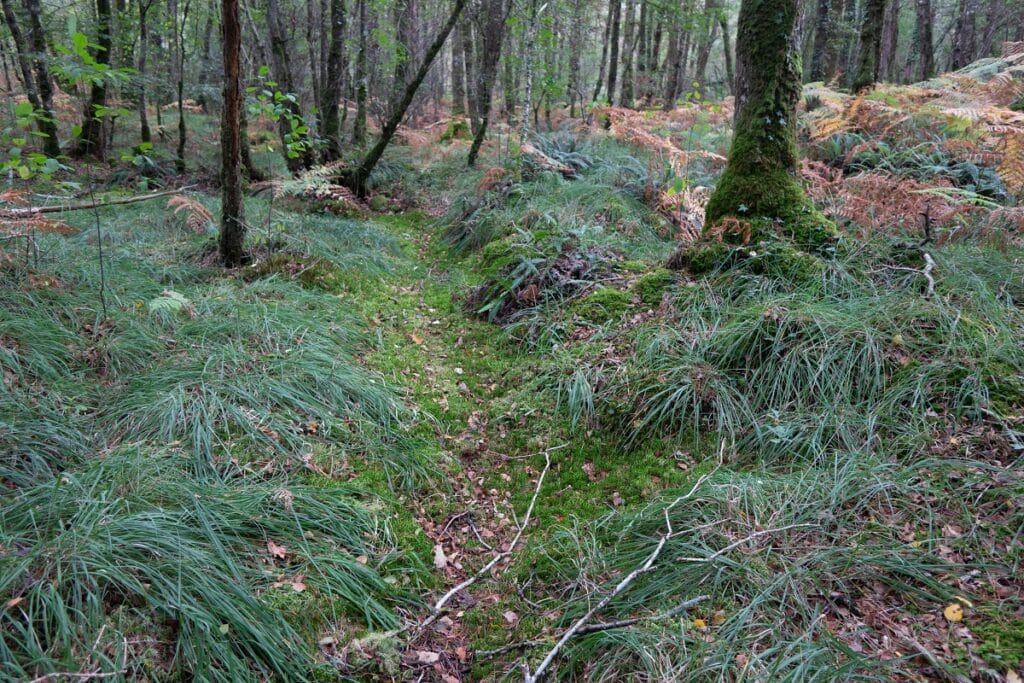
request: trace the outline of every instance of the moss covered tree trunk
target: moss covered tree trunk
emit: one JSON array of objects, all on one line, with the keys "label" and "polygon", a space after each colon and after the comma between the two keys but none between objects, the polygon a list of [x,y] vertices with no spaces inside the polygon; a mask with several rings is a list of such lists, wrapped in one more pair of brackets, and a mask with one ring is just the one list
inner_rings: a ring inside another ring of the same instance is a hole
[{"label": "moss covered tree trunk", "polygon": [[860,49],[858,61],[858,65],[853,84],[853,91],[859,92],[871,87],[878,80],[880,69],[883,26],[885,19],[885,0],[866,0],[864,16],[860,37]]},{"label": "moss covered tree trunk", "polygon": [[726,170],[720,179],[706,209],[706,222],[710,227],[729,215],[763,225],[777,226],[804,247],[815,247],[832,238],[834,229],[809,203],[798,180],[797,123],[796,108],[801,92],[801,70],[796,32],[798,12],[797,0],[744,0],[740,11],[737,40],[736,105],[733,140]]}]

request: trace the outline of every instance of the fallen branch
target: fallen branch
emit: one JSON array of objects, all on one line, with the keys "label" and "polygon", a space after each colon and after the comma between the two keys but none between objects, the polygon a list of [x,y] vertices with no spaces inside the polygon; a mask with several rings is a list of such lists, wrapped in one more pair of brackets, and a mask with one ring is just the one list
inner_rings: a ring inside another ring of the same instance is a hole
[{"label": "fallen branch", "polygon": [[[477,572],[451,589],[440,598],[432,607],[430,615],[416,627],[415,631],[420,632],[437,620],[444,612],[446,604],[453,597],[473,584],[504,559],[510,557],[524,533],[528,525],[545,477],[551,466],[550,452],[566,447],[568,443],[544,450],[545,466],[539,477],[532,497],[522,522],[518,527],[518,531],[505,551],[498,552],[494,557]],[[401,633],[405,628],[397,630],[394,634]]]},{"label": "fallen branch", "polygon": [[[573,637],[578,637],[592,633],[630,627],[639,623],[652,622],[673,618],[695,606],[710,599],[709,595],[701,595],[685,601],[673,608],[664,612],[653,615],[623,619],[609,622],[603,622],[587,625],[577,631]],[[475,654],[480,658],[487,658],[518,650],[522,650],[549,643],[551,639],[539,638],[515,642],[496,649],[483,651]]]},{"label": "fallen branch", "polygon": [[582,616],[569,628],[548,652],[532,674],[527,664],[523,663],[524,683],[535,683],[540,680],[548,668],[564,647],[573,638],[580,634],[594,616],[601,611],[616,597],[628,588],[635,579],[652,570],[668,541],[675,536],[669,513],[678,504],[692,497],[698,489],[717,469],[700,477],[687,494],[678,497],[663,510],[666,530],[660,537],[655,547],[644,562],[624,577],[615,588]]},{"label": "fallen branch", "polygon": [[163,191],[142,195],[75,204],[61,205],[54,205],[0,209],[0,218],[24,218],[47,213],[57,213],[98,208],[108,206],[130,204],[181,193],[190,187],[184,187],[179,189]]},{"label": "fallen branch", "polygon": [[711,562],[728,552],[756,538],[761,536],[797,528],[814,527],[819,526],[812,523],[801,523],[758,531],[730,544],[706,557],[677,557],[676,561],[682,562],[705,563]]}]

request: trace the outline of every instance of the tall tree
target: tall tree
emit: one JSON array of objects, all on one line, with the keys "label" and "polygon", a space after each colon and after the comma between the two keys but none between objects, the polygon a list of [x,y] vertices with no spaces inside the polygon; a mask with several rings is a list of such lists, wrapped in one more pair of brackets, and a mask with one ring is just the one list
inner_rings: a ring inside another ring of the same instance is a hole
[{"label": "tall tree", "polygon": [[367,106],[369,69],[368,62],[369,38],[369,26],[367,14],[367,0],[357,0],[358,42],[356,57],[354,80],[356,105],[356,114],[352,129],[352,142],[356,145],[365,145],[367,129]]},{"label": "tall tree", "polygon": [[452,115],[456,117],[464,116],[466,112],[466,63],[465,59],[468,25],[463,18],[456,25],[451,55]]},{"label": "tall tree", "polygon": [[622,0],[610,0],[609,12],[611,13],[611,29],[609,39],[609,49],[608,72],[606,95],[609,103],[615,102],[615,98],[619,60],[619,49]]},{"label": "tall tree", "polygon": [[917,63],[918,67],[916,75],[919,80],[927,80],[933,76],[935,66],[933,37],[932,30],[932,9],[931,0],[915,0],[915,29],[913,41],[914,53],[919,56]]},{"label": "tall tree", "polygon": [[378,139],[359,165],[346,179],[348,186],[361,196],[366,194],[366,183],[376,165],[394,136],[417,92],[459,18],[467,0],[455,0],[455,4],[447,20],[426,52],[418,69],[409,83],[405,85],[403,93],[383,127]]},{"label": "tall tree", "polygon": [[341,139],[341,127],[338,109],[342,93],[342,79],[346,69],[345,58],[345,35],[346,21],[344,0],[330,0],[330,43],[326,69],[326,77],[322,97],[323,134],[326,141],[326,156],[328,160],[338,160],[342,155]]},{"label": "tall tree", "polygon": [[32,53],[33,71],[41,108],[41,116],[38,121],[40,132],[46,136],[43,140],[44,151],[48,156],[55,157],[61,153],[56,119],[53,106],[53,82],[47,64],[47,43],[43,25],[41,8],[39,0],[24,0],[24,4],[29,20],[28,40]]},{"label": "tall tree", "polygon": [[959,69],[971,63],[975,59],[977,46],[976,25],[979,4],[979,0],[960,0],[954,33],[949,67],[953,70]]},{"label": "tall tree", "polygon": [[808,201],[798,180],[797,121],[796,107],[802,91],[798,33],[798,0],[742,0],[737,31],[736,98],[733,138],[725,171],[719,180],[706,208],[706,225],[711,226],[728,216],[751,222],[760,235],[753,235],[754,240],[773,231],[786,233],[803,248],[810,249],[831,240],[835,230]]},{"label": "tall tree", "polygon": [[[103,75],[92,79],[90,94],[86,102],[82,115],[81,132],[78,144],[73,151],[75,156],[79,158],[89,156],[102,161],[106,155],[106,139],[103,112],[107,99],[107,83]],[[110,65],[110,55],[113,43],[112,34],[112,17],[110,0],[96,0],[97,32],[93,58],[98,65]]]},{"label": "tall tree", "polygon": [[633,107],[635,97],[634,88],[635,77],[634,62],[634,56],[639,36],[636,19],[636,0],[626,0],[625,13],[624,36],[622,50],[622,81],[620,89],[619,106],[628,107]]},{"label": "tall tree", "polygon": [[0,0],[5,20],[12,35],[26,96],[36,114],[36,122],[39,132],[43,135],[44,149],[49,156],[55,157],[60,154],[59,142],[52,107],[48,110],[44,105],[40,92],[40,88],[32,68],[29,47],[20,27],[18,19],[10,0]]},{"label": "tall tree", "polygon": [[889,0],[885,13],[882,28],[879,58],[879,77],[885,80],[894,81],[897,77],[897,56],[899,37],[900,0]]},{"label": "tall tree", "polygon": [[865,0],[865,10],[860,35],[860,46],[857,70],[852,85],[854,91],[859,92],[872,86],[878,81],[880,69],[880,59],[883,25],[886,6],[885,0]]},{"label": "tall tree", "polygon": [[510,0],[481,0],[474,17],[477,24],[476,32],[479,42],[476,49],[477,63],[474,67],[475,84],[473,97],[471,101],[471,122],[474,138],[467,157],[468,166],[474,166],[489,125],[492,105],[492,93],[497,75],[497,70],[504,41],[505,27],[512,4]]},{"label": "tall tree", "polygon": [[241,99],[240,65],[241,59],[241,27],[239,16],[238,0],[222,0],[222,44],[224,72],[221,141],[222,166],[221,171],[222,197],[222,208],[219,241],[219,254],[225,266],[234,267],[241,265],[245,259],[244,245],[245,229],[240,162],[240,121]]},{"label": "tall tree", "polygon": [[138,0],[138,21],[139,43],[137,61],[138,81],[137,108],[140,124],[140,142],[145,143],[151,143],[151,131],[148,120],[147,101],[147,60],[149,37],[147,17],[153,0]]},{"label": "tall tree", "polygon": [[305,145],[297,152],[287,144],[286,138],[293,134],[292,120],[304,120],[298,96],[297,84],[293,77],[290,60],[289,40],[282,23],[279,0],[267,0],[267,27],[270,39],[272,69],[274,78],[280,91],[287,96],[282,105],[288,110],[288,116],[281,116],[278,121],[278,127],[287,166],[292,173],[296,173],[313,165],[314,161],[313,150]]},{"label": "tall tree", "polygon": [[826,78],[826,68],[830,60],[828,54],[832,47],[832,0],[818,0],[816,10],[815,27],[809,75],[811,81],[820,81]]}]

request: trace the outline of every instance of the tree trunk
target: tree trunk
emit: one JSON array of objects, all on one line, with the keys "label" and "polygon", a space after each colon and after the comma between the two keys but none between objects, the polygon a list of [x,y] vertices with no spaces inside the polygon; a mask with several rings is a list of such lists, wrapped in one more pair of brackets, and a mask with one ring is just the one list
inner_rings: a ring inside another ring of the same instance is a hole
[{"label": "tree trunk", "polygon": [[954,33],[951,57],[951,70],[956,70],[968,65],[976,58],[976,20],[978,8],[978,0],[960,0],[956,27]]},{"label": "tree trunk", "polygon": [[312,150],[306,145],[295,157],[295,152],[289,148],[285,137],[291,134],[292,128],[289,118],[303,119],[301,107],[298,102],[298,93],[292,75],[288,40],[282,25],[278,0],[267,0],[267,26],[270,39],[271,57],[274,78],[278,85],[278,90],[286,95],[292,94],[293,98],[286,100],[284,106],[289,110],[290,116],[282,116],[278,121],[278,128],[283,152],[288,169],[294,174],[312,166],[314,162]]},{"label": "tree trunk", "polygon": [[184,32],[190,5],[189,0],[185,2],[179,26],[178,21],[177,0],[171,0],[170,4],[174,37],[174,56],[175,64],[178,122],[178,139],[175,166],[178,174],[184,174],[186,170],[185,153],[187,138],[187,130],[184,111]]},{"label": "tree trunk", "polygon": [[138,0],[138,7],[139,22],[138,26],[139,36],[139,50],[137,64],[139,85],[138,86],[138,99],[137,106],[140,124],[140,139],[142,143],[151,144],[151,132],[148,120],[146,92],[148,39],[147,14],[153,0]]},{"label": "tree trunk", "polygon": [[[104,119],[98,114],[106,105],[107,85],[103,79],[97,79],[92,82],[90,95],[83,111],[80,138],[73,155],[79,158],[90,156],[101,161],[106,157],[106,137],[104,133]],[[96,0],[97,20],[97,47],[94,51],[93,57],[98,64],[109,65],[112,46],[112,21],[110,0]]]},{"label": "tree trunk", "polygon": [[635,76],[634,71],[634,56],[639,36],[636,19],[636,0],[626,0],[626,7],[622,61],[622,81],[620,91],[619,106],[630,108],[634,105],[635,94],[634,87]]},{"label": "tree trunk", "polygon": [[395,134],[420,85],[426,77],[437,55],[442,49],[457,21],[467,0],[457,0],[448,19],[427,51],[419,68],[406,88],[401,99],[385,124],[375,145],[368,153],[360,165],[347,180],[350,188],[360,196],[365,196],[367,180]]},{"label": "tree trunk", "polygon": [[504,39],[506,21],[511,7],[510,0],[482,0],[476,16],[479,23],[479,39],[478,52],[479,62],[475,69],[474,135],[474,139],[467,157],[467,163],[470,167],[474,166],[481,146],[486,135],[492,106],[492,90],[496,80],[498,64]]},{"label": "tree trunk", "polygon": [[882,32],[879,62],[879,76],[888,81],[895,81],[897,77],[897,56],[899,33],[900,0],[889,0],[882,26]]},{"label": "tree trunk", "polygon": [[519,145],[525,144],[529,131],[529,121],[531,113],[533,89],[535,52],[538,18],[537,0],[532,0],[530,7],[530,16],[527,27],[525,54],[525,86],[523,100],[523,114],[520,126]]},{"label": "tree trunk", "polygon": [[880,69],[880,59],[882,31],[886,6],[885,0],[866,0],[865,13],[860,35],[860,47],[857,70],[853,83],[853,92],[860,92],[871,87],[877,82]]},{"label": "tree trunk", "polygon": [[682,31],[679,19],[675,17],[670,31],[665,66],[665,83],[662,107],[664,111],[671,111],[675,106],[676,98],[679,91],[683,54]]},{"label": "tree trunk", "polygon": [[238,0],[222,0],[222,42],[224,73],[221,142],[222,168],[221,172],[222,192],[222,209],[219,242],[219,251],[222,262],[228,267],[237,267],[245,261],[244,244],[245,233],[240,166],[240,117],[241,99],[240,66],[241,28],[239,18]]},{"label": "tree trunk", "polygon": [[417,63],[418,47],[418,0],[397,0],[394,7],[394,19],[396,28],[397,38],[392,96],[389,103],[389,114],[393,112],[400,100],[405,89],[414,73],[414,68]]},{"label": "tree trunk", "polygon": [[826,67],[829,62],[829,52],[831,48],[832,32],[832,9],[830,0],[818,0],[817,5],[814,36],[809,76],[811,81],[822,81],[827,77]]},{"label": "tree trunk", "polygon": [[698,84],[699,92],[706,93],[705,80],[706,69],[712,47],[717,38],[717,32],[719,25],[717,20],[720,10],[717,0],[705,0],[704,14],[703,21],[699,27],[701,32],[698,48],[693,77],[694,82]]},{"label": "tree trunk", "polygon": [[621,20],[621,10],[622,0],[610,0],[609,12],[611,13],[610,51],[608,63],[607,100],[610,104],[615,101],[615,94],[617,79],[620,47],[619,46],[619,40]]},{"label": "tree trunk", "polygon": [[467,35],[467,22],[463,19],[457,23],[451,52],[452,112],[452,117],[460,117],[466,114],[466,69],[465,59]]},{"label": "tree trunk", "polygon": [[934,50],[932,32],[932,17],[931,0],[915,0],[915,27],[913,39],[913,48],[912,53],[917,56],[917,67],[916,76],[918,80],[923,81],[932,77],[934,73]]},{"label": "tree trunk", "polygon": [[[597,81],[595,87],[593,97],[591,98],[592,102],[597,102],[599,96],[605,79],[607,58],[610,44],[611,26],[613,18],[611,8],[609,7],[602,45],[602,50],[599,65]],[[614,3],[614,0],[609,1]]]},{"label": "tree trunk", "polygon": [[52,79],[46,62],[47,54],[47,44],[42,22],[41,10],[39,0],[25,0],[24,4],[29,20],[29,45],[33,53],[32,61],[36,87],[38,91],[39,102],[42,110],[38,123],[39,130],[44,135],[43,144],[44,152],[51,157],[57,157],[61,153],[56,119],[53,109],[53,88]]},{"label": "tree trunk", "polygon": [[203,48],[201,70],[199,82],[200,90],[197,99],[198,104],[209,114],[211,110],[210,103],[208,96],[208,92],[209,85],[213,77],[213,58],[212,54],[213,46],[213,40],[212,40],[214,20],[214,13],[211,9],[207,14],[203,36]]},{"label": "tree trunk", "polygon": [[1002,26],[1006,11],[1005,0],[990,0],[985,25],[982,34],[981,43],[979,47],[979,55],[983,57],[988,57],[993,55],[995,46],[995,38],[998,31]]},{"label": "tree trunk", "polygon": [[355,73],[356,116],[352,130],[352,140],[355,145],[360,146],[365,144],[367,129],[368,66],[368,56],[369,30],[367,15],[367,0],[358,0],[358,46],[356,58]]},{"label": "tree trunk", "polygon": [[743,0],[737,30],[737,67],[734,135],[725,172],[720,178],[706,208],[706,226],[711,226],[729,215],[751,223],[751,241],[764,237],[770,238],[781,229],[803,249],[819,247],[835,238],[835,230],[807,200],[798,179],[797,120],[796,108],[802,91],[799,52],[797,0]]},{"label": "tree trunk", "polygon": [[723,46],[727,85],[727,92],[734,95],[735,89],[735,76],[733,54],[730,37],[727,14],[723,12],[720,19],[723,41]]},{"label": "tree trunk", "polygon": [[323,133],[326,140],[326,159],[332,161],[341,158],[342,153],[341,138],[341,127],[338,110],[342,92],[342,78],[346,68],[344,44],[345,40],[345,9],[344,0],[330,0],[330,44],[327,62],[327,69],[323,92]]},{"label": "tree trunk", "polygon": [[41,134],[45,136],[43,140],[44,148],[48,156],[54,157],[59,156],[60,152],[55,123],[52,112],[45,109],[41,97],[29,54],[29,47],[21,30],[15,13],[10,0],[2,0],[2,8],[5,20],[10,31],[15,45],[15,50],[27,99],[32,106],[36,114],[36,124]]}]

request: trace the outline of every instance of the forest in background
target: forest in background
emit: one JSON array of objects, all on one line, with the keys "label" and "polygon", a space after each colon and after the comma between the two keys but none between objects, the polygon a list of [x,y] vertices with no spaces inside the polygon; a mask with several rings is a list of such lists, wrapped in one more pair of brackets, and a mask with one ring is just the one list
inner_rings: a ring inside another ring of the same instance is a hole
[{"label": "forest in background", "polygon": [[1021,0],[304,0],[0,0],[0,370],[0,680],[279,681],[1019,681],[1024,667],[1024,16]]}]

